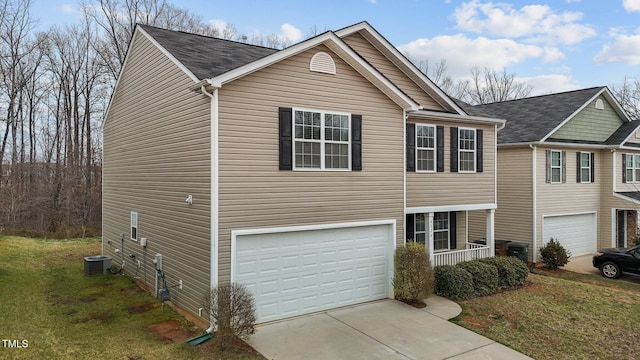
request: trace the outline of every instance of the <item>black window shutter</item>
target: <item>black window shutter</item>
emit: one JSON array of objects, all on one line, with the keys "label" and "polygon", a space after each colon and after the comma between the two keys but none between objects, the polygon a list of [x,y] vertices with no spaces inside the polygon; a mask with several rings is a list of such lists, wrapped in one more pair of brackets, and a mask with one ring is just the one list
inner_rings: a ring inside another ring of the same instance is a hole
[{"label": "black window shutter", "polygon": [[483,172],[483,130],[477,128],[476,133],[476,172]]},{"label": "black window shutter", "polygon": [[279,110],[279,170],[292,170],[292,108],[286,108],[280,107]]},{"label": "black window shutter", "polygon": [[577,152],[576,154],[577,158],[577,174],[576,179],[579,184],[582,180],[581,169],[581,152]]},{"label": "black window shutter", "polygon": [[551,183],[551,150],[546,150],[546,183]]},{"label": "black window shutter", "polygon": [[626,154],[622,154],[622,182],[625,183],[627,182],[626,173],[627,175],[626,160]]},{"label": "black window shutter", "polygon": [[351,116],[351,136],[352,154],[351,152],[352,160],[352,171],[362,171],[362,151],[361,136],[362,116],[353,114]]},{"label": "black window shutter", "polygon": [[590,154],[590,160],[591,182],[594,183],[595,181],[595,155],[592,151]]},{"label": "black window shutter", "polygon": [[406,123],[406,170],[408,171],[415,172],[415,124]]},{"label": "black window shutter", "polygon": [[444,172],[444,126],[437,126],[436,129],[436,172]]},{"label": "black window shutter", "polygon": [[450,172],[458,172],[458,127],[451,127],[450,130],[451,143],[450,146]]},{"label": "black window shutter", "polygon": [[450,212],[449,215],[449,231],[450,249],[456,249],[457,243],[457,229],[456,212]]},{"label": "black window shutter", "polygon": [[562,151],[561,153],[562,169],[562,183],[566,183],[566,151]]},{"label": "black window shutter", "polygon": [[407,214],[406,217],[406,222],[405,226],[406,230],[406,241],[411,240],[415,241],[415,234],[414,230],[415,216],[414,214]]}]

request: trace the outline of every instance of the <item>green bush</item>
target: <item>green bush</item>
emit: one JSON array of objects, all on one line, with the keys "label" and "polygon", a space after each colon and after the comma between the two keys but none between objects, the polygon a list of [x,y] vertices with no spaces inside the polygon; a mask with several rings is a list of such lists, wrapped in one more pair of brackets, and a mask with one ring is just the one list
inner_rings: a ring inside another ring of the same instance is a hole
[{"label": "green bush", "polygon": [[546,268],[552,269],[556,269],[567,264],[570,257],[571,256],[570,251],[566,250],[556,239],[552,238],[551,237],[550,241],[541,248],[540,249],[540,254],[541,260]]},{"label": "green bush", "polygon": [[473,280],[474,292],[475,296],[484,296],[493,294],[497,292],[499,280],[498,271],[495,266],[476,260],[462,262],[457,265],[471,274]]},{"label": "green bush", "polygon": [[413,300],[421,301],[425,299],[433,293],[434,283],[434,279],[433,270],[430,264],[429,257],[423,244],[411,242],[404,247],[397,248],[395,252],[394,259],[395,272],[393,282],[394,290],[396,298],[403,300]]},{"label": "green bush", "polygon": [[495,266],[498,272],[498,287],[505,289],[512,289],[524,285],[529,272],[525,263],[516,257],[507,257],[502,256],[498,257],[485,258],[480,260],[481,262]]},{"label": "green bush", "polygon": [[435,279],[435,294],[441,296],[453,299],[460,300],[468,299],[474,296],[474,287],[472,275],[467,271],[457,266],[447,265],[443,265],[441,266],[437,266],[434,271]]}]

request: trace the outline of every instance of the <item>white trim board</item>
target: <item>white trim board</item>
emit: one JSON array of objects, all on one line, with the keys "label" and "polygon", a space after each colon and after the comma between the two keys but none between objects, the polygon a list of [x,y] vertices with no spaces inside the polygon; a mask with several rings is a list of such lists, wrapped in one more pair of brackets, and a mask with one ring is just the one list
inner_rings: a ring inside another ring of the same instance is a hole
[{"label": "white trim board", "polygon": [[486,210],[496,209],[498,204],[492,203],[488,203],[486,204],[477,204],[455,205],[436,206],[414,207],[409,207],[405,208],[405,214],[422,213],[442,212],[463,211]]}]

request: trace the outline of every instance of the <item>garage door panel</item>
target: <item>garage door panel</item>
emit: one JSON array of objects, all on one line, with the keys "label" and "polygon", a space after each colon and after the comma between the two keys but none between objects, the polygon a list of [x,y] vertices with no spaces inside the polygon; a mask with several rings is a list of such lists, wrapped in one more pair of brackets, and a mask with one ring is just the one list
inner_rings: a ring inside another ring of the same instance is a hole
[{"label": "garage door panel", "polygon": [[392,245],[390,225],[376,225],[361,227],[305,231],[301,232],[242,235],[236,237],[234,281],[247,285],[256,298],[258,322],[263,322],[387,297],[390,285],[389,264]]},{"label": "garage door panel", "polygon": [[543,244],[549,242],[550,238],[554,238],[564,247],[571,252],[572,256],[577,256],[590,254],[596,251],[597,244],[596,223],[596,214],[591,213],[589,214],[567,215],[559,216],[545,217],[543,223]]}]

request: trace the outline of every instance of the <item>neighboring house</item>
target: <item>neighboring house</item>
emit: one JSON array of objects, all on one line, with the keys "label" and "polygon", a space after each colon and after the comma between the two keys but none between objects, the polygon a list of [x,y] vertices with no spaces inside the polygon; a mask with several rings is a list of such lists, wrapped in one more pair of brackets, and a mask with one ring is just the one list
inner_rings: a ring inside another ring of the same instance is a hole
[{"label": "neighboring house", "polygon": [[[575,256],[590,254],[603,247],[628,246],[636,235],[637,209],[640,203],[640,122],[631,121],[607,87],[596,87],[586,89],[476,106],[464,106],[471,114],[500,117],[507,120],[507,126],[498,134],[498,206],[495,223],[495,237],[499,240],[508,240],[529,243],[529,260],[536,262],[539,257],[539,249],[552,238],[556,239]],[[471,234],[483,235],[483,226],[472,226]]]},{"label": "neighboring house", "polygon": [[[215,285],[232,281],[246,284],[256,298],[258,323],[392,296],[393,251],[408,239],[426,243],[434,263],[450,263],[493,254],[493,216],[496,206],[496,132],[505,122],[482,116],[469,116],[365,21],[335,32],[329,31],[280,51],[236,42],[144,26],[137,26],[104,123],[103,250],[144,286],[159,291],[153,260],[161,254],[161,268],[169,286],[183,284],[170,290],[173,304],[204,322],[203,297]],[[488,245],[468,244],[468,215],[471,211],[480,214],[487,224]]]}]

